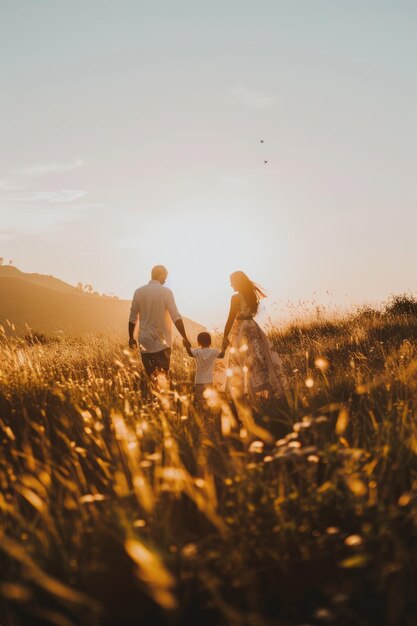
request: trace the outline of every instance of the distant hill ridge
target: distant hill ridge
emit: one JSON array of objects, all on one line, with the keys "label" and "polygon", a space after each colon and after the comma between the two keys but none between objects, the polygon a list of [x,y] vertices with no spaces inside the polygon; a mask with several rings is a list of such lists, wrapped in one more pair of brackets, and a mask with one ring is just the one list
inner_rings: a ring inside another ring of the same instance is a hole
[{"label": "distant hill ridge", "polygon": [[14,266],[8,265],[0,266],[0,278],[4,277],[20,279],[44,287],[68,293],[72,293],[81,291],[76,287],[71,285],[51,275],[46,275],[35,273],[27,273],[23,272]]},{"label": "distant hill ridge", "polygon": [[[99,333],[106,332],[126,336],[130,302],[109,296],[100,296],[87,294],[79,289],[55,277],[33,273],[26,273],[13,266],[0,266],[0,322],[8,333],[12,331],[7,321],[14,325],[16,334],[23,335],[28,332],[28,327],[34,331],[50,335],[62,333],[74,336],[90,333]],[[184,322],[190,338],[195,341],[196,336],[204,327],[184,317]]]}]

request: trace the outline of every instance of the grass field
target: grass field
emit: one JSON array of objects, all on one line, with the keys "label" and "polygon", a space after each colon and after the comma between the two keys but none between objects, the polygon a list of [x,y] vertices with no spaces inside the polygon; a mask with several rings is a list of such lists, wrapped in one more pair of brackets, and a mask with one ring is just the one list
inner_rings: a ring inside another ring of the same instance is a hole
[{"label": "grass field", "polygon": [[259,626],[315,624],[411,626],[417,624],[417,316],[406,312],[379,314],[364,311],[336,321],[317,320],[268,330],[273,343],[282,356],[289,381],[288,398],[259,407],[252,413],[244,403],[235,408],[219,397],[222,434],[207,427],[203,418],[195,413],[188,392],[193,370],[181,347],[174,351],[172,374],[174,388],[142,403],[139,362],[124,346],[106,337],[30,344],[3,336],[0,347],[0,428],[2,447],[0,466],[0,626],[55,624],[61,626],[175,625],[179,624]]}]

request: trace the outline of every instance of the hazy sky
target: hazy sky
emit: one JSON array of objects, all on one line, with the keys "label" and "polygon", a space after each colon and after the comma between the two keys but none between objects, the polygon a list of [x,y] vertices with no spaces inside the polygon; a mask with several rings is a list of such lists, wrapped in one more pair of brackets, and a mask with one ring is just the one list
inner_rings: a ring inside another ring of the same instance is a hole
[{"label": "hazy sky", "polygon": [[230,296],[229,273],[241,268],[268,290],[271,311],[278,311],[285,300],[312,299],[343,304],[384,300],[390,293],[417,289],[417,120],[417,3],[413,0],[203,0],[0,0],[0,254],[23,270],[53,274],[71,283],[91,283],[100,291],[130,297],[135,288],[147,281],[151,265],[166,263],[181,313],[207,324],[223,322]]}]

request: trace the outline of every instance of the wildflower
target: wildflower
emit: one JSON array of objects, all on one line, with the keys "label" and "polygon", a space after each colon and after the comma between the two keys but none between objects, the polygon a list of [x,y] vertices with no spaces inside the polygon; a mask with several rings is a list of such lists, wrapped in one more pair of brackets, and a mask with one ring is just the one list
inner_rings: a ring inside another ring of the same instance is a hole
[{"label": "wildflower", "polygon": [[136,528],[141,528],[146,526],[146,521],[142,519],[138,519],[133,522],[133,526]]},{"label": "wildflower", "polygon": [[346,408],[343,407],[340,412],[338,416],[335,428],[335,431],[338,436],[343,435],[348,425],[349,421],[349,414]]},{"label": "wildflower", "polygon": [[314,612],[314,617],[315,619],[320,621],[329,622],[333,621],[334,617],[333,613],[327,608],[323,607],[319,607],[321,608],[317,608]]},{"label": "wildflower", "polygon": [[294,432],[293,432],[286,435],[285,439],[287,442],[291,440],[296,439],[298,438],[298,434]]},{"label": "wildflower", "polygon": [[281,438],[283,439],[280,439],[275,442],[275,446],[277,447],[281,447],[287,445],[288,442],[287,441],[285,438]]},{"label": "wildflower", "polygon": [[1,586],[1,592],[3,597],[9,600],[24,603],[31,601],[33,597],[33,592],[21,584],[15,583],[4,582]]},{"label": "wildflower", "polygon": [[160,461],[162,457],[160,453],[159,452],[155,452],[146,456],[146,459],[150,461]]},{"label": "wildflower", "polygon": [[320,369],[321,370],[327,370],[329,367],[329,362],[327,358],[322,357],[318,357],[317,359],[316,357],[315,364],[316,368]]},{"label": "wildflower", "polygon": [[346,538],[344,542],[346,546],[353,547],[360,546],[363,542],[363,541],[360,535],[356,534],[352,534],[347,537]]},{"label": "wildflower", "polygon": [[398,500],[398,505],[402,507],[404,507],[408,505],[411,502],[412,498],[411,494],[409,493],[403,493]]},{"label": "wildflower", "polygon": [[97,501],[102,501],[106,499],[105,495],[99,494],[87,494],[85,495],[80,497],[79,501],[83,504],[96,502]]},{"label": "wildflower", "polygon": [[253,441],[249,447],[249,452],[251,453],[255,453],[259,454],[263,452],[264,444],[262,441]]},{"label": "wildflower", "polygon": [[358,478],[354,476],[350,476],[347,480],[347,485],[354,495],[359,496],[365,496],[367,493],[367,487],[363,481]]},{"label": "wildflower", "polygon": [[181,554],[187,558],[191,558],[195,556],[196,556],[197,552],[198,552],[197,547],[195,543],[190,543],[186,545],[181,549]]},{"label": "wildflower", "polygon": [[331,600],[333,605],[338,605],[346,603],[349,599],[349,597],[346,593],[340,592],[334,595]]}]

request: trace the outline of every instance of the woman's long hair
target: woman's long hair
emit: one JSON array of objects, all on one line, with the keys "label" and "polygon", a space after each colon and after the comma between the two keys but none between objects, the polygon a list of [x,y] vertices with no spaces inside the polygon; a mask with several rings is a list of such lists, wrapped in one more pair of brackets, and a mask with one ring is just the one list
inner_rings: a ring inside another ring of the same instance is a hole
[{"label": "woman's long hair", "polygon": [[243,271],[236,271],[230,276],[235,279],[235,283],[238,291],[244,298],[252,314],[256,314],[258,311],[260,300],[266,296],[261,287],[249,279],[249,278]]}]

